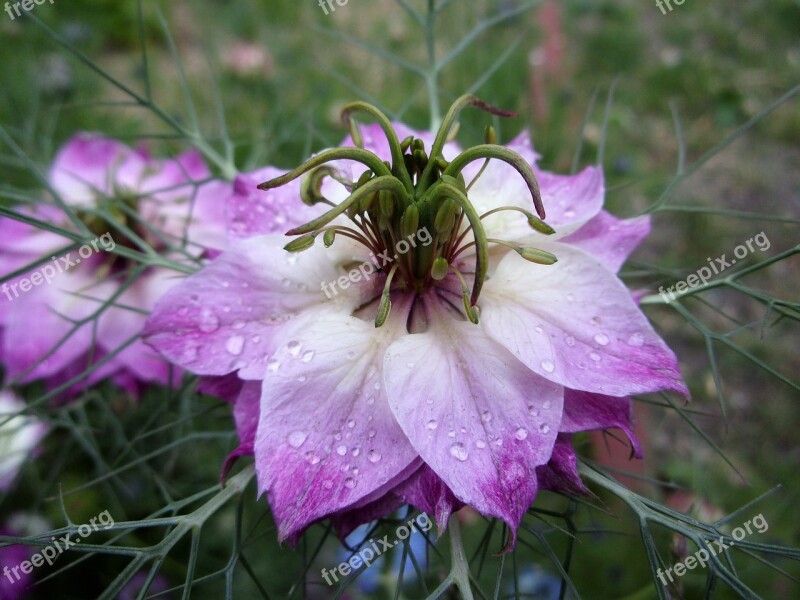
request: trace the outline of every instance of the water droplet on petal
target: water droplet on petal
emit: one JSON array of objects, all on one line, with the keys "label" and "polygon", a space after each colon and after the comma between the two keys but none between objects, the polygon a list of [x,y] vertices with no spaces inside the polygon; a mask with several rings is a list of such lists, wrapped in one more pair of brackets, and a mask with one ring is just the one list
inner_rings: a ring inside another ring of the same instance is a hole
[{"label": "water droplet on petal", "polygon": [[305,454],[305,458],[307,462],[313,465],[320,463],[320,459],[318,455],[315,451],[310,451]]},{"label": "water droplet on petal", "polygon": [[525,440],[528,436],[528,431],[524,428],[520,428],[516,430],[515,434],[515,438],[520,441]]},{"label": "water droplet on petal", "polygon": [[543,333],[543,328],[540,326],[536,326],[535,329],[536,332],[539,333]]},{"label": "water droplet on petal", "polygon": [[567,218],[571,218],[575,217],[575,211],[570,209],[571,210],[566,210],[564,213],[564,217]]},{"label": "water droplet on petal", "polygon": [[554,363],[550,360],[544,360],[541,362],[541,366],[544,371],[548,373],[552,373],[555,369],[555,367]]},{"label": "water droplet on petal", "polygon": [[344,480],[344,484],[346,488],[352,489],[356,487],[356,482],[354,478],[349,477]]},{"label": "water droplet on petal", "polygon": [[305,382],[307,379],[308,378],[304,375],[300,375],[299,377],[298,375],[297,381],[301,383]]},{"label": "water droplet on petal", "polygon": [[533,405],[528,405],[528,413],[529,415],[534,417],[538,416],[539,412]]},{"label": "water droplet on petal", "polygon": [[355,457],[359,456],[360,453],[360,449],[358,448],[353,448],[351,451],[351,455]]},{"label": "water droplet on petal", "polygon": [[488,411],[484,411],[481,415],[481,419],[482,421],[487,423],[491,421],[492,420],[492,416],[490,412]]},{"label": "water droplet on petal", "polygon": [[368,437],[371,439],[375,437],[376,435],[376,431],[373,429],[368,432]]},{"label": "water droplet on petal", "polygon": [[575,298],[574,294],[570,293],[569,292],[566,296],[566,298],[569,302],[573,302],[575,299]]},{"label": "water droplet on petal", "polygon": [[476,447],[477,447],[480,449],[482,449],[486,447],[486,443],[482,440],[477,440],[475,443]]},{"label": "water droplet on petal", "polygon": [[542,434],[546,434],[550,432],[550,427],[547,423],[543,423],[539,426],[539,430]]},{"label": "water droplet on petal", "polygon": [[307,436],[304,432],[300,431],[296,431],[291,433],[288,437],[288,441],[291,446],[295,448],[299,448],[306,440]]},{"label": "water droplet on petal", "polygon": [[323,487],[326,489],[330,490],[333,486],[333,482],[329,480],[327,480],[323,482]]},{"label": "water droplet on petal", "polygon": [[300,342],[296,341],[291,341],[287,344],[286,348],[289,354],[294,357],[298,355],[300,351],[301,347]]},{"label": "water droplet on petal", "polygon": [[547,400],[543,402],[542,407],[545,410],[549,410],[551,407],[551,401]]},{"label": "water droplet on petal", "polygon": [[575,338],[571,336],[567,336],[565,339],[566,344],[570,347],[574,347],[576,342]]},{"label": "water droplet on petal", "polygon": [[447,435],[449,436],[447,437],[455,438],[456,434],[455,430],[450,430]]},{"label": "water droplet on petal", "polygon": [[226,343],[226,349],[231,355],[237,356],[241,354],[243,350],[244,344],[244,338],[240,335],[236,335],[229,338]]},{"label": "water droplet on petal", "polygon": [[629,338],[627,342],[630,345],[636,347],[640,347],[644,345],[644,336],[640,333],[633,333]]},{"label": "water droplet on petal", "polygon": [[347,427],[351,429],[355,427],[355,421],[353,418],[349,418],[346,424],[347,426]]},{"label": "water droplet on petal", "polygon": [[377,463],[381,460],[382,456],[381,454],[374,450],[370,450],[367,456],[368,460],[373,463]]},{"label": "water droplet on petal", "polygon": [[347,449],[346,446],[342,444],[343,445],[339,445],[336,449],[337,454],[341,455],[339,456],[343,456],[347,453]]},{"label": "water droplet on petal", "polygon": [[347,357],[348,359],[352,359],[354,358],[356,354],[354,350],[353,352],[352,350],[347,352]]},{"label": "water droplet on petal", "polygon": [[198,327],[203,333],[211,333],[219,329],[219,319],[211,308],[203,308],[200,314],[200,320]]},{"label": "water droplet on petal", "polygon": [[451,446],[450,450],[450,454],[455,458],[460,461],[465,461],[468,457],[468,452],[466,448],[460,443],[456,443]]},{"label": "water droplet on petal", "polygon": [[314,352],[312,351],[308,351],[302,354],[301,361],[304,363],[308,363],[312,360],[314,356]]},{"label": "water droplet on petal", "polygon": [[275,372],[279,369],[280,365],[280,361],[277,358],[273,358],[268,361],[267,366],[267,370],[270,372]]},{"label": "water droplet on petal", "polygon": [[434,430],[438,427],[438,423],[435,419],[431,419],[433,420],[428,421],[427,425],[428,429],[433,430]]},{"label": "water droplet on petal", "polygon": [[609,342],[609,337],[604,334],[600,333],[594,336],[594,338],[595,342],[602,346],[606,346]]},{"label": "water droplet on petal", "polygon": [[368,396],[366,400],[366,404],[370,405],[374,404],[375,400],[375,397],[371,395],[369,396]]},{"label": "water droplet on petal", "polygon": [[601,355],[595,352],[591,352],[589,355],[592,360],[597,362],[601,360]]}]

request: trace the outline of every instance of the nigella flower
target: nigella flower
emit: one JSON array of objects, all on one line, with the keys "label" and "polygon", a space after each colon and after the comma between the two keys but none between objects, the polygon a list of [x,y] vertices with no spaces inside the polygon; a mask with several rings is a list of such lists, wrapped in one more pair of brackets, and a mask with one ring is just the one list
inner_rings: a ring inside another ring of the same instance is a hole
[{"label": "nigella flower", "polygon": [[[221,249],[225,245],[224,209],[219,208],[219,182],[204,182],[211,175],[197,152],[189,152],[171,160],[155,160],[142,150],[136,151],[116,141],[88,133],[75,135],[58,153],[47,177],[51,189],[96,238],[65,253],[71,241],[54,232],[6,217],[0,219],[0,277],[14,276],[2,284],[0,298],[0,356],[9,378],[20,384],[44,378],[50,386],[60,385],[92,369],[87,379],[90,384],[109,377],[130,390],[142,381],[167,383],[171,366],[137,338],[146,316],[160,296],[176,281],[172,270],[154,265],[132,276],[139,263],[113,253],[117,246],[169,256],[177,261],[204,255],[208,248]],[[58,204],[45,202],[19,207],[18,213],[74,232],[75,224]]]},{"label": "nigella flower", "polygon": [[0,492],[8,492],[21,468],[38,446],[47,431],[47,425],[32,417],[24,415],[25,403],[8,391],[0,391]]},{"label": "nigella flower", "polygon": [[569,433],[620,426],[632,439],[629,395],[663,390],[686,392],[675,358],[614,273],[650,229],[647,218],[620,221],[602,210],[604,190],[601,170],[591,167],[572,177],[541,172],[534,164],[537,157],[522,135],[507,147],[496,145],[489,129],[486,143],[462,152],[447,140],[459,111],[468,104],[500,112],[467,95],[453,105],[435,136],[394,126],[376,109],[361,102],[346,107],[345,118],[360,110],[378,121],[363,132],[351,120],[351,144],[317,154],[301,166],[262,184],[261,212],[256,211],[255,190],[248,191],[251,221],[281,216],[293,241],[273,233],[274,223],[248,227],[253,237],[245,237],[204,269],[177,285],[158,303],[145,328],[145,340],[182,367],[205,376],[239,375],[241,391],[234,410],[244,453],[254,453],[260,492],[267,494],[282,539],[294,540],[314,521],[332,517],[341,535],[406,503],[435,516],[441,530],[452,511],[465,504],[508,524],[513,535],[540,488],[582,492]]}]

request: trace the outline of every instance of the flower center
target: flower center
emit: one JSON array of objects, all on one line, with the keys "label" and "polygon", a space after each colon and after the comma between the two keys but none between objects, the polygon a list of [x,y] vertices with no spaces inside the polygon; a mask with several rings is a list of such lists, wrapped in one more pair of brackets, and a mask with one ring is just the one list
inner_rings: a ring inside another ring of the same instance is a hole
[{"label": "flower center", "polygon": [[[392,291],[398,289],[421,292],[452,273],[461,284],[466,317],[474,323],[478,322],[477,301],[487,274],[489,245],[499,244],[511,248],[529,261],[541,264],[553,264],[557,259],[549,252],[487,237],[481,219],[500,211],[509,210],[523,213],[532,229],[550,235],[555,231],[543,221],[545,214],[537,181],[530,165],[518,154],[497,144],[493,128],[487,127],[483,144],[468,149],[449,162],[442,155],[461,109],[472,106],[500,116],[515,116],[466,94],[452,105],[436,135],[428,155],[423,140],[412,137],[400,141],[386,116],[371,104],[356,102],[344,107],[342,118],[349,126],[356,148],[341,148],[324,151],[284,175],[260,184],[259,189],[266,190],[281,186],[307,173],[301,187],[301,199],[306,205],[329,204],[332,208],[317,218],[286,233],[297,237],[285,246],[286,251],[299,252],[312,247],[317,236],[322,235],[326,247],[331,246],[338,234],[356,240],[385,261],[381,267],[387,275],[375,324],[381,327],[390,313]],[[498,207],[480,216],[469,199],[469,191],[492,159],[506,162],[523,177],[531,194],[537,215],[516,206]],[[391,163],[364,149],[362,136],[358,125],[351,115],[357,112],[366,113],[377,121],[386,136],[391,152]],[[367,169],[355,183],[327,163],[337,160],[350,160],[362,163]],[[464,277],[455,264],[460,254],[474,246],[475,266],[471,292]],[[322,185],[327,176],[342,184],[351,195],[337,205],[322,194]],[[482,158],[485,163],[468,185],[462,173],[469,164]],[[349,225],[331,224],[343,214],[351,221]]]}]

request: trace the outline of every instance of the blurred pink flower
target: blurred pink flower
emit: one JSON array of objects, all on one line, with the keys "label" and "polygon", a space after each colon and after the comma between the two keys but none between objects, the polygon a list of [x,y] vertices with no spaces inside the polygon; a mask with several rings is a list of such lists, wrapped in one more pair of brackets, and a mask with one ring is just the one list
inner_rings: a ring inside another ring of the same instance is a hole
[{"label": "blurred pink flower", "polygon": [[[56,233],[6,217],[0,218],[0,277],[22,271],[3,284],[0,299],[0,355],[9,379],[17,384],[45,378],[51,387],[61,385],[91,368],[88,384],[110,377],[132,391],[140,381],[166,383],[170,377],[170,366],[137,338],[146,317],[157,299],[177,281],[174,271],[158,266],[149,267],[128,285],[125,280],[136,264],[110,252],[119,245],[138,249],[119,221],[158,252],[178,260],[203,256],[208,250],[225,247],[224,196],[230,193],[222,182],[210,181],[210,173],[198,153],[192,151],[170,160],[152,159],[144,150],[134,150],[118,142],[95,134],[83,133],[74,136],[58,153],[48,175],[49,184],[62,201],[97,235],[94,248],[89,244],[65,254],[70,241]],[[72,227],[66,213],[54,204],[41,203],[16,209],[22,214],[67,229]],[[98,209],[114,216],[111,222],[98,215]],[[98,317],[92,318],[104,303],[110,303]]]}]

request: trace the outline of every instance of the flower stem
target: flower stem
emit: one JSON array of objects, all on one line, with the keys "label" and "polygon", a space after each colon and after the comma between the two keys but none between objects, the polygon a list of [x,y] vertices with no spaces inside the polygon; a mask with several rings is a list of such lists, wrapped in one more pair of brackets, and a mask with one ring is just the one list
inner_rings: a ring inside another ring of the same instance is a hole
[{"label": "flower stem", "polygon": [[426,600],[435,600],[442,597],[450,588],[454,583],[459,590],[463,600],[474,600],[474,596],[470,584],[470,573],[468,560],[465,553],[461,536],[459,523],[456,515],[452,515],[448,525],[448,532],[450,537],[451,553],[451,571],[438,587],[430,594]]}]

